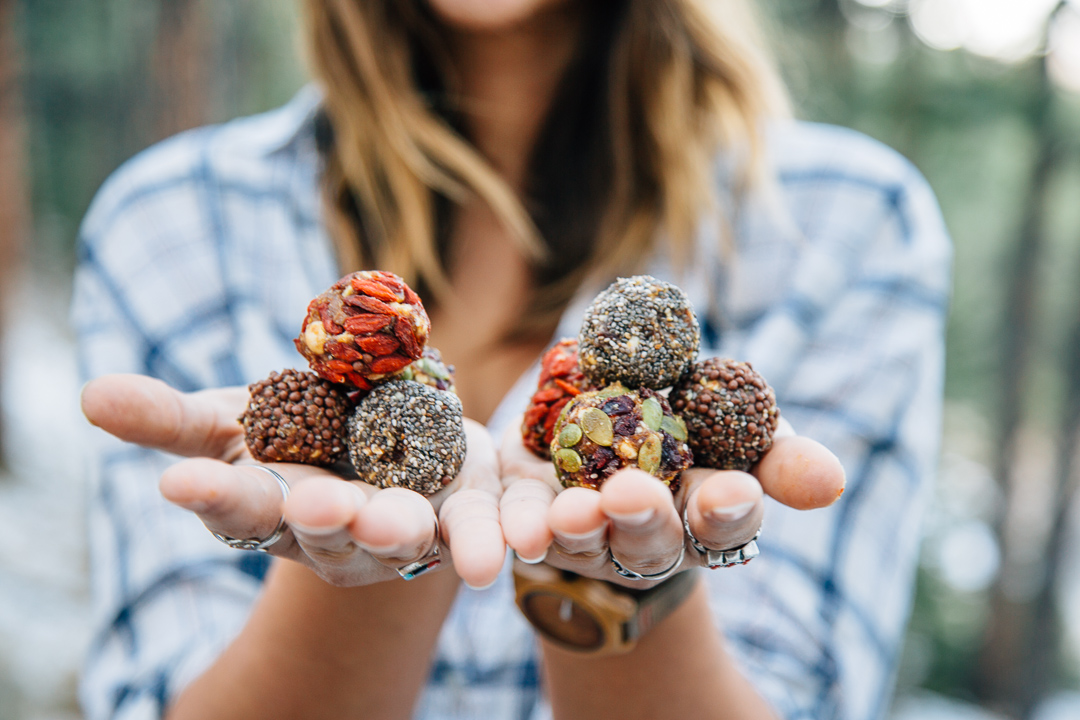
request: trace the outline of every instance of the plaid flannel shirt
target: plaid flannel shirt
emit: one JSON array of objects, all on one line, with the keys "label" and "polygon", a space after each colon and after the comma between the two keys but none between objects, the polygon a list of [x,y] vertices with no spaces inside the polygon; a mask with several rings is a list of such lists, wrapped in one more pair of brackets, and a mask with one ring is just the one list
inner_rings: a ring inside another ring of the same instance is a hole
[{"label": "plaid flannel shirt", "polygon": [[[820,440],[839,456],[848,474],[847,493],[834,507],[803,514],[768,500],[759,558],[745,567],[706,573],[716,619],[744,672],[784,718],[870,719],[886,713],[912,595],[921,515],[938,452],[950,246],[933,194],[914,168],[894,152],[850,130],[791,122],[768,128],[767,146],[772,183],[735,203],[718,164],[717,189],[730,237],[704,222],[690,269],[680,275],[657,250],[648,271],[679,284],[691,295],[703,327],[703,352],[749,360],[774,385],[782,412],[799,432]],[[340,272],[319,213],[319,157],[312,132],[319,96],[310,88],[276,111],[178,135],[131,160],[103,186],[82,226],[73,308],[85,378],[118,371],[153,375],[184,391],[249,383],[277,369],[304,365],[291,342],[309,299],[336,280]],[[195,516],[162,501],[155,481],[175,457],[121,443],[94,430],[98,462],[91,482],[89,526],[97,632],[82,677],[81,700],[89,720],[158,718],[172,696],[203,671],[242,628],[271,559],[263,555],[229,549],[213,539]],[[479,592],[463,588],[442,631],[430,676],[415,713],[418,718],[540,718],[550,716],[538,670],[535,638],[513,603],[512,579],[505,570],[493,587]],[[510,391],[489,423],[495,437],[524,407],[537,378],[535,366]],[[567,310],[556,337],[576,335],[581,313],[598,286],[584,287]]]}]

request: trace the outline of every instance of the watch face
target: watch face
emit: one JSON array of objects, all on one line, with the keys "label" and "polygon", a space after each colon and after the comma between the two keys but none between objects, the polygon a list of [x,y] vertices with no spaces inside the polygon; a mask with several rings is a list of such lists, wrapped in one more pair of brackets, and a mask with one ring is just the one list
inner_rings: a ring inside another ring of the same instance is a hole
[{"label": "watch face", "polygon": [[599,648],[605,643],[604,631],[601,625],[593,616],[572,600],[565,596],[541,590],[537,590],[526,595],[522,600],[522,609],[534,626],[554,639],[572,647],[584,650]]}]

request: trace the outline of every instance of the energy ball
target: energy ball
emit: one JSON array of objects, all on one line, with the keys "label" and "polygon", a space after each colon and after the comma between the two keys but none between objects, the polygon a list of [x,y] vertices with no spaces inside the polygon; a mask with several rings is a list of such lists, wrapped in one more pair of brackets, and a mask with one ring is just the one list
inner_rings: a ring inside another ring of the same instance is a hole
[{"label": "energy ball", "polygon": [[394,379],[409,380],[440,390],[456,393],[454,385],[454,366],[447,366],[443,361],[440,352],[435,348],[426,346],[420,359],[414,361],[402,370],[395,374]]},{"label": "energy ball", "polygon": [[585,313],[579,336],[579,362],[582,372],[590,381],[599,386],[612,382],[620,382],[627,386],[660,389],[673,385],[695,360],[700,345],[700,332],[696,317],[687,296],[680,288],[647,275],[620,278],[597,296]]},{"label": "energy ball", "polygon": [[710,358],[695,364],[671,391],[669,399],[676,413],[685,421],[689,434],[689,442],[697,465],[718,469],[748,470],[769,448],[778,425],[779,415],[774,392],[761,375],[752,369],[751,364],[723,358]]},{"label": "energy ball", "polygon": [[392,380],[376,387],[362,400],[348,422],[346,440],[349,456],[361,480],[379,487],[404,487],[428,496],[450,483],[460,470],[466,454],[466,442],[461,404],[456,395],[408,380]]},{"label": "energy ball", "polygon": [[345,395],[330,383],[309,372],[288,369],[248,386],[251,398],[245,411],[238,420],[244,429],[246,444],[253,458],[261,462],[290,462],[329,466],[339,459],[345,451],[344,437],[346,424],[352,408]]},{"label": "energy ball", "polygon": [[350,274],[340,279],[329,289],[311,301],[299,335],[294,341],[299,352],[307,359],[312,370],[330,382],[348,384],[361,390],[368,390],[420,358],[430,332],[430,322],[419,297],[399,276],[383,271],[364,271]]},{"label": "energy ball", "polygon": [[692,465],[693,455],[687,444],[687,430],[683,421],[673,414],[664,396],[647,388],[632,391],[616,383],[602,390],[581,393],[570,401],[560,415],[556,424],[550,450],[557,474],[564,487],[580,486],[598,490],[606,479],[622,468],[636,467],[659,478],[674,492],[678,490],[681,472]]},{"label": "energy ball", "polygon": [[554,435],[554,427],[561,411],[572,398],[584,392],[598,389],[584,377],[578,366],[578,343],[576,339],[567,338],[560,341],[546,352],[541,359],[541,368],[537,390],[533,395],[524,416],[521,430],[524,444],[536,455],[546,460],[551,460],[550,448]]}]

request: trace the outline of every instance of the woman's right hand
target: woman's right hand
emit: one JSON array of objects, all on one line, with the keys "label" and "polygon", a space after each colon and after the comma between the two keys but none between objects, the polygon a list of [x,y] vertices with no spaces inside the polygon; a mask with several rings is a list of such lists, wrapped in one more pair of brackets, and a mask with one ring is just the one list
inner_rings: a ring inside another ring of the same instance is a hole
[{"label": "woman's right hand", "polygon": [[90,422],[122,440],[188,457],[167,469],[160,479],[160,490],[167,500],[196,514],[210,531],[233,538],[264,538],[271,535],[283,517],[289,528],[268,550],[269,554],[298,561],[335,586],[357,586],[398,579],[398,568],[427,556],[435,541],[440,543],[440,554],[472,588],[492,584],[504,562],[505,545],[499,521],[500,482],[495,448],[484,426],[465,420],[468,448],[464,465],[453,483],[429,498],[402,488],[381,489],[359,481],[347,481],[325,469],[296,463],[268,465],[286,480],[292,492],[283,504],[281,489],[270,473],[261,471],[248,453],[238,419],[249,399],[246,388],[226,388],[182,394],[158,380],[138,375],[107,375],[89,382],[82,391],[82,409]]}]

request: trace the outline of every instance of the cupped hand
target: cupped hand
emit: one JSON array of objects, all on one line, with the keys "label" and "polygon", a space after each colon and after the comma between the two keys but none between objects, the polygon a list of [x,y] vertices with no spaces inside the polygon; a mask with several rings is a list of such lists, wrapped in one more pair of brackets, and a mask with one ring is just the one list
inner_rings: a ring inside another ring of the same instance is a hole
[{"label": "cupped hand", "polygon": [[725,550],[742,546],[754,537],[763,520],[765,494],[792,508],[807,510],[830,505],[843,493],[845,474],[837,458],[820,443],[795,434],[789,424],[782,419],[771,448],[750,472],[691,468],[683,473],[681,486],[674,496],[660,480],[638,469],[623,469],[606,480],[599,491],[580,487],[562,489],[551,462],[539,459],[523,445],[518,426],[512,426],[503,438],[500,454],[504,490],[501,501],[501,519],[507,543],[524,562],[540,562],[588,576],[642,589],[657,582],[624,578],[616,573],[610,558],[613,554],[624,567],[642,575],[663,573],[677,563],[685,548],[679,570],[703,564],[701,554],[688,542],[683,523],[684,512],[694,537],[708,550]]},{"label": "cupped hand", "polygon": [[429,498],[403,488],[382,489],[356,480],[345,481],[327,468],[283,463],[269,465],[286,480],[292,490],[284,503],[280,487],[271,474],[260,470],[248,453],[238,419],[249,399],[245,387],[180,393],[159,380],[137,375],[108,375],[89,382],[82,392],[82,409],[90,422],[120,439],[187,457],[164,471],[158,487],[167,500],[196,514],[210,531],[233,538],[267,538],[283,517],[289,529],[267,552],[305,564],[326,581],[339,586],[357,586],[399,578],[396,569],[422,558],[439,542],[441,558],[448,558],[464,581],[474,587],[484,587],[495,581],[504,559],[505,545],[499,521],[500,484],[497,458],[491,438],[482,424],[465,420],[468,450],[462,469],[453,482]]}]

